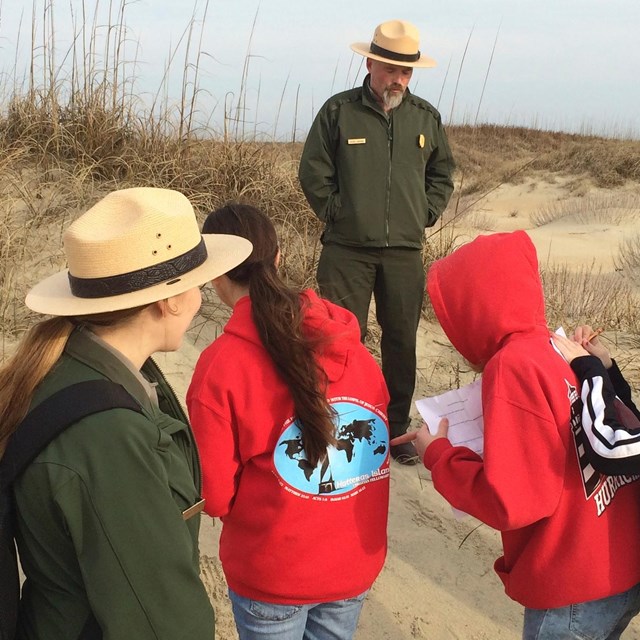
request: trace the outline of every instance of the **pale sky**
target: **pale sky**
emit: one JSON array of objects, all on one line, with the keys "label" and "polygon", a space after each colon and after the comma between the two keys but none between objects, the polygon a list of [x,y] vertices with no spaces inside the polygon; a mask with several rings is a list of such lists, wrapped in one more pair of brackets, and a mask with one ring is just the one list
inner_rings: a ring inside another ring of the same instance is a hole
[{"label": "pale sky", "polygon": [[[393,18],[412,21],[421,32],[421,50],[439,63],[435,69],[416,69],[409,88],[438,107],[446,123],[485,122],[577,131],[586,129],[610,135],[640,135],[640,0],[409,0],[391,3],[387,0],[209,0],[202,36],[199,85],[198,118],[221,130],[225,103],[231,108],[237,104],[245,60],[249,63],[246,85],[246,134],[258,133],[281,140],[290,139],[295,125],[297,139],[303,139],[314,114],[329,95],[361,83],[364,75],[363,59],[348,48],[351,42],[371,40],[376,24]],[[168,85],[172,98],[179,99],[185,58],[185,44],[175,49],[194,11],[198,21],[193,35],[190,62],[194,63],[206,0],[130,0],[124,12],[128,38],[125,59],[137,59],[135,92],[148,101],[160,86],[170,50],[176,51]],[[5,0],[0,5],[0,71],[13,79],[16,45],[19,53],[18,75],[30,50],[32,0]],[[80,14],[81,0],[53,0],[57,55],[61,59],[69,47],[73,32],[69,4]],[[98,22],[105,25],[109,0],[100,0]],[[41,33],[43,0],[37,0],[37,28]],[[91,13],[98,1],[84,0]]]}]

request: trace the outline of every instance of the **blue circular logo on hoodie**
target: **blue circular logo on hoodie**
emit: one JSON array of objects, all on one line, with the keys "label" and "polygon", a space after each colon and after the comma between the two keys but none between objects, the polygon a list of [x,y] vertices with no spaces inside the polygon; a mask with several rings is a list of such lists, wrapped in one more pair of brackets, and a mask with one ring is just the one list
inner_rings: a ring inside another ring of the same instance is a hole
[{"label": "blue circular logo on hoodie", "polygon": [[280,437],[274,451],[274,463],[277,474],[286,485],[306,495],[323,495],[329,497],[349,493],[361,485],[380,479],[388,474],[388,428],[383,416],[371,406],[356,399],[341,398],[329,402],[337,414],[334,419],[336,426],[336,445],[328,447],[326,458],[313,468],[308,462],[305,455],[301,429],[295,419],[290,420]]}]

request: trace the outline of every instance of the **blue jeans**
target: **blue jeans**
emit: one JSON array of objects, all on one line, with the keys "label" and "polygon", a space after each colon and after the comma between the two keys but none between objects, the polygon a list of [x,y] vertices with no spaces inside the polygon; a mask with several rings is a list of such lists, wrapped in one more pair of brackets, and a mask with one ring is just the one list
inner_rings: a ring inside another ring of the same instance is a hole
[{"label": "blue jeans", "polygon": [[566,607],[542,610],[525,608],[524,619],[523,640],[618,640],[634,616],[640,612],[640,583],[625,592],[598,600],[575,604]]},{"label": "blue jeans", "polygon": [[229,589],[229,595],[240,640],[351,640],[355,632],[362,607],[368,591],[354,598],[317,604],[301,605],[285,605],[268,603],[245,598]]}]

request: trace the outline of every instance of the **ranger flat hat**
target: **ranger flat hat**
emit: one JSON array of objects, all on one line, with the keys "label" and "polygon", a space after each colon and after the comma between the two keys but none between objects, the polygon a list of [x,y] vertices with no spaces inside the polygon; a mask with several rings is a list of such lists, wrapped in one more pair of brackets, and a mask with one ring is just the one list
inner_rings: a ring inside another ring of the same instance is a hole
[{"label": "ranger flat hat", "polygon": [[422,54],[419,49],[419,33],[417,28],[409,22],[398,20],[392,20],[381,24],[376,27],[372,41],[368,43],[353,43],[350,48],[357,53],[368,58],[401,66],[412,67],[436,67],[436,61]]},{"label": "ranger flat hat", "polygon": [[38,283],[27,294],[26,305],[36,312],[57,316],[78,316],[128,309],[152,303],[184,292],[218,277],[243,262],[252,252],[252,244],[246,239],[231,235],[201,235],[192,204],[182,193],[168,189],[142,187],[112,191],[72,223],[64,233],[63,240],[68,267]]}]

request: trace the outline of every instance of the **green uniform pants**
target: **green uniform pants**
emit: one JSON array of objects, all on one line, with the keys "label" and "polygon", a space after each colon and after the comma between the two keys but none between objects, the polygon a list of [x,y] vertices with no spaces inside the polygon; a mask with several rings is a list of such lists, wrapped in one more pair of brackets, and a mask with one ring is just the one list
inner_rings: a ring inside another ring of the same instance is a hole
[{"label": "green uniform pants", "polygon": [[402,434],[407,430],[416,376],[416,335],[421,312],[425,283],[424,269],[420,250],[405,248],[363,248],[332,244],[325,244],[318,263],[317,279],[321,295],[333,302],[348,309],[355,314],[359,322],[363,342],[366,334],[368,312],[372,294],[376,304],[376,317],[382,331],[381,340],[382,369],[390,395],[388,415],[392,437]]}]

